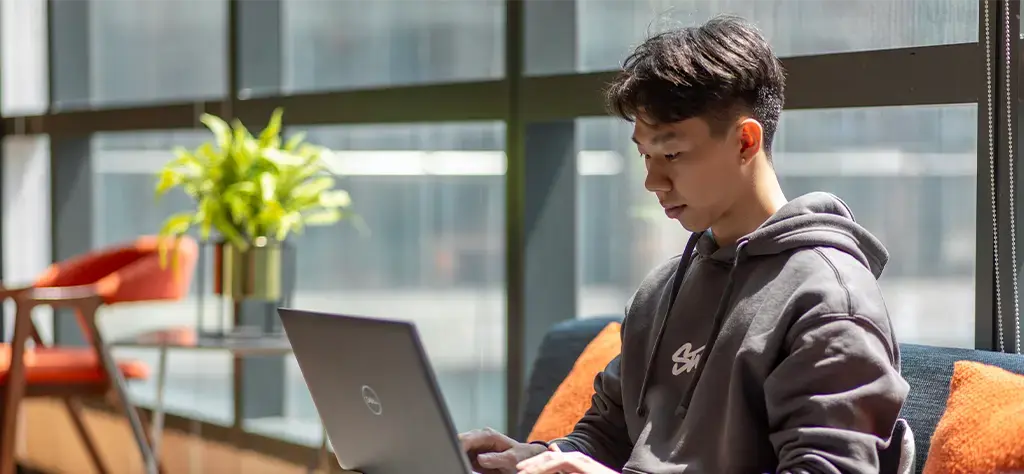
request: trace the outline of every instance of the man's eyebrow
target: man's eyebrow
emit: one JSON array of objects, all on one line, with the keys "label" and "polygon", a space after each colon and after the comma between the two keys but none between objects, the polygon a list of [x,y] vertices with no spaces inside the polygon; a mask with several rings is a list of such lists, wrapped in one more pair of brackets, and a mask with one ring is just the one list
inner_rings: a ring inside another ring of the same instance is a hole
[{"label": "man's eyebrow", "polygon": [[[653,145],[657,145],[670,140],[677,138],[676,132],[672,131],[666,131],[657,134],[652,138],[651,143]],[[630,138],[635,144],[639,145],[639,142],[634,135]]]}]

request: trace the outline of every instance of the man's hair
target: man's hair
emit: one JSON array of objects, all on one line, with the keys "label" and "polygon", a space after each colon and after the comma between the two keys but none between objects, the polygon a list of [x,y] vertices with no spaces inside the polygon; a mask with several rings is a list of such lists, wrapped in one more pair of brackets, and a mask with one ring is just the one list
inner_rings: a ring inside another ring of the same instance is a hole
[{"label": "man's hair", "polygon": [[748,114],[763,125],[763,149],[771,157],[771,145],[784,102],[785,75],[781,63],[766,40],[755,27],[736,17],[720,16],[698,26],[671,30],[651,37],[638,46],[625,61],[621,72],[607,90],[608,105],[614,114],[629,121],[640,119],[657,123],[671,123],[698,117],[707,120],[713,134],[721,134],[739,115]]}]

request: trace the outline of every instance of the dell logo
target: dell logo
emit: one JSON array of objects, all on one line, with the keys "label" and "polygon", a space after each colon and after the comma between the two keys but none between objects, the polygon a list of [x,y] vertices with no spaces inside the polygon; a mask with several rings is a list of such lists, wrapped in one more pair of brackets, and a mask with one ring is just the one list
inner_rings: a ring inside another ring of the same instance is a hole
[{"label": "dell logo", "polygon": [[362,388],[362,398],[371,413],[378,416],[382,414],[382,410],[383,408],[380,399],[376,393],[371,387],[364,385]]}]

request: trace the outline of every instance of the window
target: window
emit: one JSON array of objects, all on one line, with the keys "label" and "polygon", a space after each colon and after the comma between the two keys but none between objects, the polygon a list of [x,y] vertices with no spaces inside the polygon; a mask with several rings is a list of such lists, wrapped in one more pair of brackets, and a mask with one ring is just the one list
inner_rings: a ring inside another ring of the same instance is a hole
[{"label": "window", "polygon": [[[856,2],[788,0],[577,0],[576,9],[561,9],[566,19],[560,22],[542,16],[538,20],[546,25],[538,35],[527,34],[527,51],[536,52],[526,57],[527,72],[538,75],[583,71],[616,69],[632,47],[649,33],[675,27],[695,25],[717,14],[736,14],[755,22],[771,42],[779,56],[793,56],[971,42],[977,41],[979,4],[976,0],[882,1],[862,1]],[[575,26],[575,41],[549,31],[559,24]],[[552,9],[541,0],[531,0],[526,3],[526,8]],[[544,56],[557,55],[562,58],[557,65]],[[555,43],[531,47],[530,41]],[[575,55],[563,54],[566,48],[575,48]],[[527,11],[527,18],[538,18]]]},{"label": "window", "polygon": [[[328,161],[340,178],[339,186],[351,193],[361,225],[346,220],[334,226],[308,228],[303,235],[294,237],[299,270],[293,305],[305,309],[413,320],[417,325],[458,428],[504,425],[504,207],[504,128],[501,122],[372,126],[331,126],[306,129],[308,141],[336,150]],[[209,139],[207,132],[189,130],[96,134],[92,149],[95,225],[93,239],[95,248],[158,232],[164,217],[193,205],[183,193],[173,193],[154,202],[155,171],[170,158],[173,146],[194,147]],[[175,351],[170,354],[166,398],[169,411],[220,423],[232,420],[231,357],[225,353]],[[196,327],[200,308],[198,283],[195,279],[191,296],[180,302],[107,309],[102,321],[107,338],[125,338],[146,330],[175,326]],[[319,420],[293,358],[286,373],[286,417],[246,420],[246,429],[309,444],[320,443]],[[214,329],[217,300],[208,294],[203,300],[206,329]],[[119,349],[118,355],[157,364],[156,351]],[[144,403],[154,399],[156,386],[150,383],[133,384],[132,393]],[[200,268],[209,283],[212,276],[209,268]]]},{"label": "window", "polygon": [[[977,118],[976,104],[947,106],[918,106],[825,110],[784,111],[774,146],[774,157],[784,190],[790,198],[812,191],[830,191],[846,201],[862,224],[882,241],[892,256],[880,281],[896,331],[902,341],[945,346],[974,347],[974,292]],[[580,185],[579,189],[580,317],[621,313],[626,300],[651,268],[683,250],[688,234],[675,222],[665,218],[657,202],[643,188],[644,168],[629,140],[629,124],[610,118],[578,119]]]},{"label": "window", "polygon": [[[504,127],[501,123],[458,123],[355,126],[324,126],[305,129],[309,141],[336,150],[330,160],[332,170],[342,177],[338,186],[351,192],[355,211],[365,223],[363,231],[352,221],[328,227],[310,228],[294,239],[299,271],[294,306],[303,309],[409,320],[417,325],[455,423],[460,430],[504,425],[505,373],[504,176],[505,172]],[[319,420],[297,366],[293,362],[287,375],[287,418],[248,421],[246,429],[313,444],[320,441]]]},{"label": "window", "polygon": [[289,92],[314,91],[461,81],[496,78],[504,73],[504,4],[502,0],[455,0],[433,1],[383,0],[283,0],[283,25],[282,44],[284,89]]},{"label": "window", "polygon": [[20,0],[0,2],[0,57],[2,57],[2,83],[0,113],[5,116],[40,114],[46,110],[48,103],[46,7],[46,0]]},{"label": "window", "polygon": [[[2,187],[2,217],[3,221],[2,252],[2,280],[12,287],[34,281],[51,262],[50,234],[50,197],[49,140],[47,136],[8,136],[3,138]],[[50,307],[40,307],[35,310],[35,321],[41,336],[48,342],[52,342],[53,331],[52,318],[41,314],[53,314]],[[0,335],[5,342],[12,340],[14,315],[16,310],[13,300],[3,301],[4,312],[3,331]]]},{"label": "window", "polygon": [[[164,219],[172,214],[190,209],[193,205],[187,195],[177,190],[155,201],[154,192],[157,170],[174,157],[170,150],[175,146],[193,148],[210,139],[207,132],[189,131],[156,131],[95,134],[92,140],[91,160],[93,175],[94,249],[130,241],[141,235],[153,235],[160,231]],[[232,359],[229,353],[216,351],[176,351],[168,352],[165,400],[167,411],[197,419],[228,425],[233,421]],[[101,329],[108,341],[129,338],[145,331],[177,327],[197,327],[202,302],[204,315],[213,315],[221,309],[211,294],[201,299],[197,278],[193,276],[193,287],[188,297],[180,301],[106,307],[101,310]],[[130,384],[130,390],[137,403],[152,403],[156,396],[156,383],[155,377]],[[158,355],[157,350],[120,348],[115,351],[116,356],[143,361],[153,368],[157,367]],[[216,324],[213,316],[207,316],[203,326],[212,330]],[[205,281],[210,283],[212,276],[211,268],[197,268],[207,273]]]},{"label": "window", "polygon": [[[227,87],[226,37],[227,0],[95,0],[88,2],[58,2],[53,6],[55,23],[63,26],[55,32],[55,72],[60,76],[53,100],[59,108],[82,108],[205,99],[223,96]],[[88,57],[88,62],[81,61],[81,57]]]}]

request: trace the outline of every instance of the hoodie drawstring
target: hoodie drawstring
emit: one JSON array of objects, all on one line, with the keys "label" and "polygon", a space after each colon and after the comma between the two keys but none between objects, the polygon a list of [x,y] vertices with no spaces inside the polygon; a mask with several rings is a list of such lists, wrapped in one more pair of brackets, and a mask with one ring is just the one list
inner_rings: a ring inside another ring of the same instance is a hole
[{"label": "hoodie drawstring", "polygon": [[734,279],[736,271],[744,256],[744,252],[747,241],[743,240],[738,243],[735,258],[727,279],[727,283],[715,312],[714,320],[711,333],[705,345],[704,353],[705,357],[703,363],[698,363],[693,379],[676,410],[675,414],[680,417],[685,417],[696,388],[708,359],[712,353],[714,345],[722,328],[734,285]]},{"label": "hoodie drawstring", "polygon": [[[745,256],[744,251],[748,241],[742,239],[738,243],[734,260],[727,278],[727,283],[716,309],[711,333],[704,347],[705,363],[698,363],[693,379],[676,410],[675,414],[684,418],[704,368],[723,325],[726,311],[733,290],[735,273],[739,265]],[[663,319],[652,351],[648,361],[639,396],[639,402],[636,412],[639,417],[644,417],[646,413],[646,394],[655,359],[684,276],[688,266],[693,249],[702,234],[693,234],[687,245],[673,281],[673,286],[667,313]]]},{"label": "hoodie drawstring", "polygon": [[693,252],[698,242],[703,235],[703,231],[696,233],[692,233],[682,254],[673,279],[668,308],[659,328],[652,352],[649,356],[639,395],[640,401],[636,410],[636,415],[643,418],[646,414],[646,407],[645,400],[649,379],[653,371],[654,361],[664,334],[671,311],[677,297],[693,254]]}]

